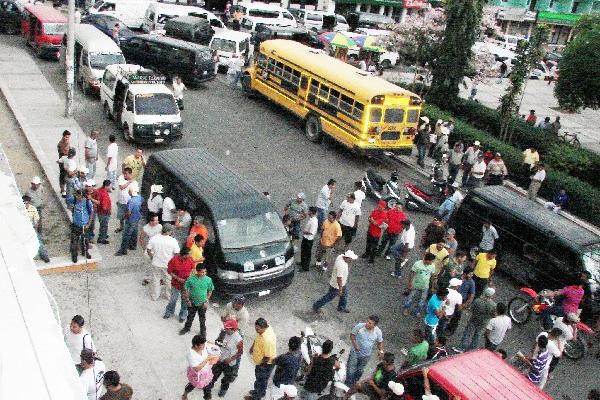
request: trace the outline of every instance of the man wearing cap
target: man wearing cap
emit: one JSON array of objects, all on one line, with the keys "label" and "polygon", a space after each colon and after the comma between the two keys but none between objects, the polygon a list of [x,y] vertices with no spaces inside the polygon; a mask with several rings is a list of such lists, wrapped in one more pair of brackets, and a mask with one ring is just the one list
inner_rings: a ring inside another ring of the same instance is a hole
[{"label": "man wearing cap", "polygon": [[35,207],[38,213],[39,219],[38,223],[34,228],[39,232],[41,232],[42,227],[43,211],[45,207],[44,198],[44,190],[41,184],[41,180],[39,176],[34,176],[31,181],[31,185],[25,193],[30,199],[31,205]]},{"label": "man wearing cap", "polygon": [[308,218],[304,226],[302,234],[301,249],[301,271],[309,271],[313,244],[315,235],[317,234],[319,223],[316,215],[317,213],[317,207],[310,206],[308,210]]},{"label": "man wearing cap", "polygon": [[333,191],[335,187],[336,181],[335,179],[329,179],[326,185],[322,187],[317,197],[315,204],[317,208],[317,212],[318,228],[320,230],[328,212],[329,208],[332,203],[332,197]]},{"label": "man wearing cap", "polygon": [[206,314],[211,296],[214,290],[214,285],[212,279],[208,277],[206,267],[202,264],[196,265],[196,274],[191,275],[186,281],[183,287],[183,297],[186,301],[188,306],[188,315],[184,327],[179,331],[179,335],[183,335],[190,331],[196,313],[198,312],[200,329],[200,335],[206,337]]},{"label": "man wearing cap", "polygon": [[22,196],[22,200],[25,206],[25,210],[27,215],[31,222],[33,227],[36,231],[38,242],[38,251],[37,256],[45,262],[47,263],[50,262],[50,259],[45,248],[42,238],[41,233],[37,228],[39,224],[39,215],[37,210],[31,203],[31,198],[27,195]]},{"label": "man wearing cap", "polygon": [[560,317],[556,318],[552,327],[553,329],[555,328],[559,329],[562,333],[559,337],[559,343],[563,349],[566,343],[576,338],[575,336],[576,332],[576,324],[580,322],[579,316],[575,313],[567,313],[564,317]]},{"label": "man wearing cap", "polygon": [[356,202],[354,193],[349,193],[346,198],[341,204],[337,213],[337,218],[341,226],[342,232],[342,236],[347,247],[352,241],[357,229],[359,218],[361,214],[361,208]]},{"label": "man wearing cap", "polygon": [[163,185],[151,185],[150,196],[147,201],[147,206],[148,212],[156,215],[160,215],[163,205],[163,196],[162,198],[163,190]]},{"label": "man wearing cap", "polygon": [[284,214],[289,215],[291,219],[291,223],[290,230],[293,240],[299,240],[301,236],[302,229],[301,228],[301,223],[306,217],[308,213],[308,206],[305,202],[305,194],[301,192],[297,194],[296,199],[293,199],[288,202],[284,209]]},{"label": "man wearing cap", "polygon": [[107,179],[103,181],[102,187],[96,190],[95,195],[96,202],[95,206],[99,223],[98,242],[100,244],[109,244],[108,237],[108,224],[110,219],[111,213],[112,202],[110,197],[110,193],[112,189],[112,185],[111,180]]},{"label": "man wearing cap", "polygon": [[362,256],[362,258],[368,258],[368,263],[373,264],[380,238],[381,238],[383,230],[387,228],[388,217],[386,209],[387,205],[384,200],[380,200],[377,204],[376,208],[373,210],[369,216],[369,224],[367,233],[365,253]]},{"label": "man wearing cap", "polygon": [[[176,254],[169,260],[167,268],[167,273],[171,278],[171,284],[170,299],[165,309],[163,319],[169,319],[175,312],[177,301],[180,296],[183,285],[195,268],[195,264],[189,254],[189,249],[182,247],[179,252],[179,254]],[[179,316],[179,322],[181,323],[185,321],[188,313],[187,309],[187,305],[183,298],[181,300]]]},{"label": "man wearing cap", "polygon": [[105,390],[103,383],[106,367],[103,361],[95,357],[95,355],[93,351],[89,349],[84,349],[81,353],[81,365],[82,371],[79,377],[80,382],[88,400],[97,400],[104,394]]},{"label": "man wearing cap", "polygon": [[151,278],[150,295],[152,299],[156,301],[160,296],[161,292],[160,280],[164,281],[167,300],[169,298],[171,290],[171,281],[168,274],[168,264],[175,254],[179,253],[180,250],[177,241],[172,236],[173,226],[169,224],[163,224],[161,235],[156,235],[151,238],[147,244],[146,251],[151,260],[151,265],[152,271]]},{"label": "man wearing cap", "polygon": [[527,184],[530,176],[535,167],[540,161],[540,157],[536,147],[535,146],[531,146],[526,149],[522,152],[523,157],[522,166],[522,177],[521,181],[524,187]]},{"label": "man wearing cap", "polygon": [[459,324],[462,315],[462,311],[469,308],[475,297],[475,284],[472,278],[473,276],[473,271],[472,267],[466,267],[462,273],[461,279],[461,285],[456,289],[460,294],[462,299],[460,307],[456,307],[452,316],[446,325],[446,336],[450,336],[454,334]]},{"label": "man wearing cap", "polygon": [[129,189],[130,198],[127,204],[127,211],[124,217],[125,221],[123,230],[121,246],[119,251],[115,255],[119,256],[126,255],[128,250],[135,250],[137,247],[137,236],[138,225],[141,218],[141,207],[144,199],[139,194],[139,188],[137,182],[136,182],[129,185],[128,189]]},{"label": "man wearing cap", "polygon": [[243,341],[238,328],[238,322],[234,319],[229,319],[224,322],[224,328],[225,332],[221,341],[221,353],[218,362],[214,364],[212,368],[213,378],[212,382],[208,387],[206,393],[210,394],[212,389],[221,376],[222,376],[218,397],[225,397],[230,385],[237,378],[241,357],[243,354]]},{"label": "man wearing cap", "polygon": [[446,328],[451,320],[455,312],[460,311],[462,307],[463,300],[462,296],[458,291],[458,290],[462,284],[462,280],[457,278],[451,278],[448,287],[448,292],[445,303],[445,315],[440,319],[437,330],[437,335],[441,336],[445,335]]},{"label": "man wearing cap", "polygon": [[81,246],[82,255],[85,255],[87,259],[91,258],[89,251],[89,246],[84,232],[90,227],[91,221],[94,217],[94,211],[92,202],[86,198],[81,190],[77,190],[73,199],[70,204],[70,207],[72,211],[72,220],[70,234],[70,250],[73,263],[76,263],[80,247]]},{"label": "man wearing cap", "polygon": [[437,139],[434,150],[433,155],[436,160],[440,160],[443,154],[449,152],[449,143],[448,145],[450,130],[445,126],[440,126],[440,135]]},{"label": "man wearing cap", "polygon": [[480,142],[476,140],[473,145],[468,147],[464,154],[463,169],[463,180],[462,185],[464,186],[467,182],[467,181],[471,174],[471,170],[475,163],[479,160],[479,156],[483,154],[480,148]]},{"label": "man wearing cap", "polygon": [[347,250],[346,252],[338,256],[335,261],[332,270],[328,292],[314,303],[312,307],[314,312],[320,314],[322,313],[321,308],[326,304],[334,300],[338,295],[339,297],[337,310],[341,312],[348,313],[347,304],[347,283],[349,272],[349,266],[352,261],[358,258],[356,254],[351,250]]},{"label": "man wearing cap", "polygon": [[483,295],[475,300],[472,304],[471,309],[471,317],[464,330],[460,348],[452,348],[456,351],[461,352],[475,349],[479,347],[479,339],[484,329],[487,325],[490,319],[495,316],[496,304],[492,299],[495,294],[495,290],[489,286],[483,291]]},{"label": "man wearing cap", "polygon": [[508,175],[508,171],[500,153],[495,153],[494,158],[488,162],[486,173],[488,185],[502,185],[504,178]]},{"label": "man wearing cap", "polygon": [[431,130],[429,124],[429,118],[421,115],[420,119],[422,123],[419,127],[413,141],[417,148],[417,154],[418,164],[423,167],[424,165],[424,161],[428,146],[429,146],[429,134]]},{"label": "man wearing cap", "polygon": [[85,146],[85,150],[84,154],[86,163],[86,167],[88,168],[88,173],[86,177],[88,179],[92,179],[95,177],[96,169],[96,165],[98,158],[98,151],[97,144],[98,130],[94,129],[86,139],[84,146]]}]

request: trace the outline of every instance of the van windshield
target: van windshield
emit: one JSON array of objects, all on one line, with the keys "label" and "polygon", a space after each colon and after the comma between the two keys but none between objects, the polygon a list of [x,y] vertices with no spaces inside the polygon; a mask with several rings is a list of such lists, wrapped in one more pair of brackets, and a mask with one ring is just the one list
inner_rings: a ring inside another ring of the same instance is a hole
[{"label": "van windshield", "polygon": [[178,108],[172,95],[167,93],[150,93],[146,94],[140,94],[135,96],[135,113],[138,115],[176,115],[178,112]]},{"label": "van windshield", "polygon": [[278,11],[270,10],[259,10],[255,9],[253,10],[249,10],[249,16],[265,18],[279,18],[279,13]]},{"label": "van windshield", "polygon": [[65,33],[66,31],[66,24],[62,23],[44,23],[43,26],[43,32],[48,35],[61,35]]},{"label": "van windshield", "polygon": [[600,281],[600,248],[596,248],[583,254],[583,258],[584,266],[585,270],[589,272],[593,281],[595,281],[596,288],[592,287],[592,291],[594,292],[599,289]]},{"label": "van windshield", "polygon": [[218,221],[218,230],[219,236],[223,249],[240,249],[252,247],[280,241],[287,241],[288,237],[282,222],[277,213],[273,212],[269,212],[246,218],[235,218]]},{"label": "van windshield", "polygon": [[93,69],[97,69],[104,70],[108,65],[115,64],[125,64],[126,62],[124,56],[120,53],[90,53],[90,67]]},{"label": "van windshield", "polygon": [[214,38],[211,44],[211,49],[234,53],[236,52],[236,44],[234,41],[220,38]]}]

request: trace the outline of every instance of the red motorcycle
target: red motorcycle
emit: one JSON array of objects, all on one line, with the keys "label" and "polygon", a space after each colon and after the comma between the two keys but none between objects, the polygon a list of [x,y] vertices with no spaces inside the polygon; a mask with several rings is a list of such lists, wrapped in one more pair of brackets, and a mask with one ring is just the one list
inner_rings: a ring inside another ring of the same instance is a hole
[{"label": "red motorcycle", "polygon": [[[542,312],[554,304],[554,298],[549,296],[550,290],[544,289],[538,293],[533,288],[524,287],[520,289],[520,294],[511,299],[508,305],[508,312],[511,319],[518,325],[522,325],[528,322],[533,313],[541,317]],[[589,326],[582,322],[578,322],[575,327],[575,338],[565,344],[564,353],[568,358],[576,360],[581,359],[586,353],[593,331]]]}]

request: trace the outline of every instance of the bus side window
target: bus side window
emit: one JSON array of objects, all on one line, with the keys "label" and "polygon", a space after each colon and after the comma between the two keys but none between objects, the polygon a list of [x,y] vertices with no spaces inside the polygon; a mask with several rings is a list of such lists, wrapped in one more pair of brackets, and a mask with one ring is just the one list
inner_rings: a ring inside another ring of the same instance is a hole
[{"label": "bus side window", "polygon": [[322,99],[326,101],[328,101],[329,93],[329,87],[323,84],[321,84],[318,96]]},{"label": "bus side window", "polygon": [[313,79],[311,79],[310,92],[312,94],[316,96],[318,92],[318,89],[319,83],[317,80]]},{"label": "bus side window", "polygon": [[259,54],[257,58],[257,62],[260,67],[265,68],[267,67],[267,59],[263,54]]},{"label": "bus side window", "polygon": [[308,77],[302,75],[300,85],[302,89],[306,90],[308,87]]},{"label": "bus side window", "polygon": [[353,118],[357,119],[358,120],[362,120],[363,113],[364,109],[364,105],[362,103],[356,102],[352,113]]},{"label": "bus side window", "polygon": [[296,70],[292,70],[292,74],[291,79],[292,83],[299,86],[300,80],[301,73],[300,72]]},{"label": "bus side window", "polygon": [[331,105],[337,108],[338,106],[338,105],[340,94],[339,92],[333,89],[331,89],[330,93],[329,102]]},{"label": "bus side window", "polygon": [[352,109],[353,101],[350,97],[347,96],[342,94],[341,99],[339,104],[342,111],[348,114],[351,114]]}]

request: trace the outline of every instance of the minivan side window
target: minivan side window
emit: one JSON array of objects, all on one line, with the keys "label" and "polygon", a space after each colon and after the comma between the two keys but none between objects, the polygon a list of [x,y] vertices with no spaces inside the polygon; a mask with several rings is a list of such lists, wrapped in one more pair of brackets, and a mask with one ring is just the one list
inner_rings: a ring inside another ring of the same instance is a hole
[{"label": "minivan side window", "polygon": [[108,70],[105,70],[104,76],[103,76],[102,80],[105,84],[105,85],[111,89],[113,88],[116,81],[116,77]]},{"label": "minivan side window", "polygon": [[133,97],[131,93],[132,92],[128,92],[127,94],[126,103],[126,109],[128,108],[133,111]]}]

